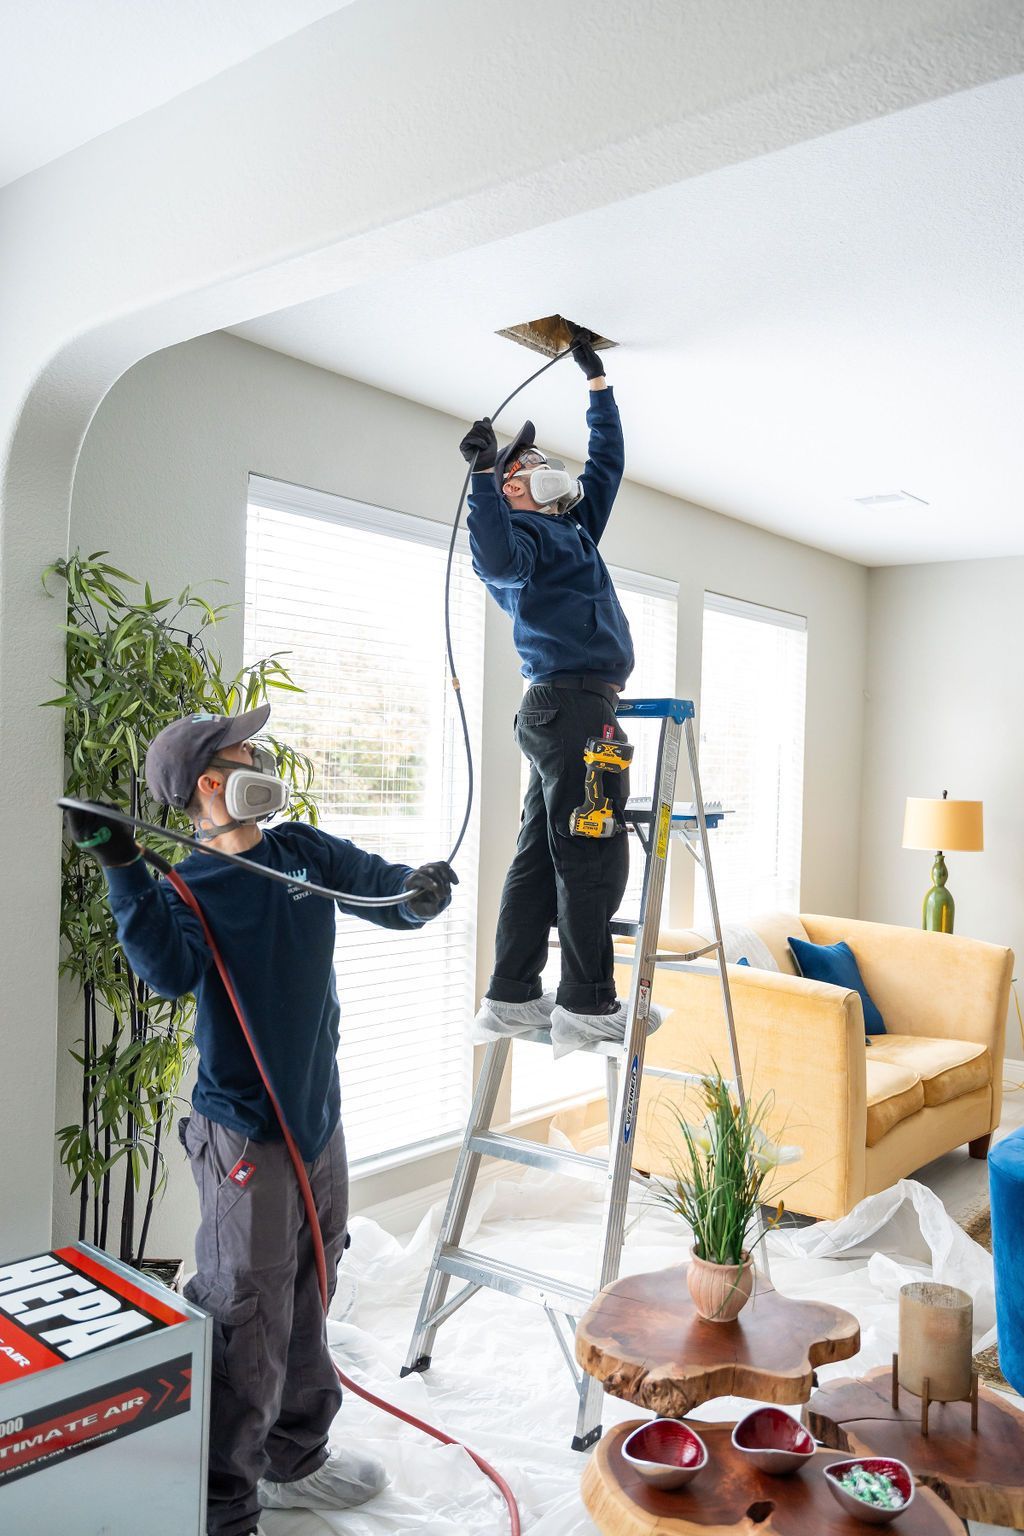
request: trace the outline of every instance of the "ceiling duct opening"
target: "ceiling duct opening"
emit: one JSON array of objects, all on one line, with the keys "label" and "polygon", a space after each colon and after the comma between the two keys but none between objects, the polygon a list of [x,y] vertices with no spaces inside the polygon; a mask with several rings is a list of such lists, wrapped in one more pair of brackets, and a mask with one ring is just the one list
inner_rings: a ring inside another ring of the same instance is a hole
[{"label": "ceiling duct opening", "polygon": [[500,330],[496,334],[517,342],[530,349],[552,358],[567,349],[574,334],[581,330],[587,330],[592,338],[592,345],[598,350],[610,349],[618,344],[598,334],[589,328],[555,314]]}]

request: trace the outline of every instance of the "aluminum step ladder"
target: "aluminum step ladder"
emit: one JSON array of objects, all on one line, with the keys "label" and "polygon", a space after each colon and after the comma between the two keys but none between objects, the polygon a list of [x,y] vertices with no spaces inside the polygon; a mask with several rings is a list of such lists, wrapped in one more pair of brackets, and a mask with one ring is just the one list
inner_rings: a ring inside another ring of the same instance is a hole
[{"label": "aluminum step ladder", "polygon": [[[578,1403],[573,1449],[586,1450],[601,1437],[602,1385],[578,1369],[573,1350],[576,1324],[596,1292],[462,1247],[461,1241],[482,1158],[496,1158],[547,1171],[588,1170],[605,1178],[606,1188],[601,1256],[596,1290],[618,1279],[630,1182],[649,1182],[632,1169],[632,1145],[644,1075],[688,1084],[701,1081],[702,1074],[645,1067],[644,1058],[655,968],[704,962],[718,970],[732,1063],[734,1091],[742,1104],[744,1093],[707,830],[721,820],[721,807],[705,809],[701,790],[691,701],[674,699],[621,700],[616,708],[619,719],[661,719],[654,792],[649,801],[627,803],[625,815],[646,853],[639,922],[613,921],[612,933],[634,935],[633,955],[616,957],[633,966],[624,1043],[596,1042],[589,1050],[608,1059],[609,1151],[607,1158],[565,1151],[492,1130],[492,1118],[512,1039],[550,1046],[550,1034],[542,1030],[496,1039],[488,1045],[402,1376],[428,1369],[438,1330],[483,1286],[543,1306],[574,1381]],[[704,872],[714,939],[691,954],[660,955],[657,951],[670,840],[675,831]],[[675,791],[681,744],[684,736],[693,794],[692,807],[675,807]],[[464,1283],[449,1301],[451,1279]]]}]

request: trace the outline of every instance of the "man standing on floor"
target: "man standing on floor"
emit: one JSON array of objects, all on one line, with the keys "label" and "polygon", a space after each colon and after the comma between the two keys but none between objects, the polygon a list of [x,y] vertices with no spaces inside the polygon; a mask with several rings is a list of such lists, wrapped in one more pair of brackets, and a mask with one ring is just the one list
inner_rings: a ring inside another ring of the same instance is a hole
[{"label": "man standing on floor", "polygon": [[[201,1222],[196,1245],[197,1271],[185,1294],[213,1316],[208,1536],[256,1536],[260,1508],[346,1509],[371,1499],[388,1481],[379,1460],[351,1445],[328,1452],[328,1433],[342,1398],[328,1345],[311,1233],[295,1174],[272,1106],[198,921],[167,881],[152,878],[130,833],[98,808],[67,813],[69,835],[103,864],[121,944],[135,972],[163,997],[195,993],[199,1066],[192,1113],[178,1124],[200,1195]],[[337,1063],[340,1013],[334,973],[335,904],[296,886],[273,882],[197,851],[175,867],[199,899],[225,962],[286,1121],[306,1164],[323,1239],[330,1294],[348,1238],[348,1178]],[[387,928],[415,929],[447,907],[456,877],[447,864],[395,865],[305,823],[285,821],[263,832],[258,821],[285,808],[288,788],[274,773],[273,757],[250,739],[267,724],[268,704],[234,717],[197,714],[168,725],[151,743],[146,760],[147,785],[154,798],[191,816],[197,837],[256,864],[353,895],[388,896],[409,891],[406,902],[386,907],[345,909]],[[228,789],[233,774],[255,782],[259,813],[241,810],[253,797]]]},{"label": "man standing on floor", "polygon": [[[493,598],[513,620],[513,637],[529,686],[515,720],[516,741],[531,764],[517,851],[504,885],[497,931],[494,970],[476,1023],[485,1037],[551,1025],[554,1040],[592,1034],[622,1038],[626,1006],[616,998],[610,920],[622,901],[630,858],[624,826],[610,838],[573,836],[569,816],[584,801],[584,751],[590,738],[626,740],[615,719],[616,699],[635,665],[630,629],[597,546],[609,519],[625,465],[619,413],[601,359],[583,333],[573,345],[573,356],[587,377],[590,392],[588,461],[579,482],[535,446],[535,429],[529,421],[510,446],[499,452],[489,418],[476,422],[459,447],[473,469],[467,521],[474,567]],[[561,977],[556,996],[542,994],[541,975],[547,961],[550,929],[557,924],[561,948]],[[625,772],[605,789],[620,815],[629,791]]]}]

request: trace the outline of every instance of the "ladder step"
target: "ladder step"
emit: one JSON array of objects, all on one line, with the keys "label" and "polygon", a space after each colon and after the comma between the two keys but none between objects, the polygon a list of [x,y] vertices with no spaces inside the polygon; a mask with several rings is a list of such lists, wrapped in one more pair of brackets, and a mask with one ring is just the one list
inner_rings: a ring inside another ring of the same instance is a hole
[{"label": "ladder step", "polygon": [[[608,1159],[546,1145],[532,1141],[491,1132],[475,1134],[469,1141],[470,1150],[480,1154],[548,1171],[560,1172],[575,1168],[591,1173],[608,1174],[609,1168]],[[642,1174],[632,1171],[631,1178],[645,1186],[649,1182]]]},{"label": "ladder step", "polygon": [[477,1285],[486,1286],[512,1296],[533,1302],[578,1319],[593,1301],[593,1291],[480,1254],[452,1246],[444,1246],[435,1266],[443,1272]]}]

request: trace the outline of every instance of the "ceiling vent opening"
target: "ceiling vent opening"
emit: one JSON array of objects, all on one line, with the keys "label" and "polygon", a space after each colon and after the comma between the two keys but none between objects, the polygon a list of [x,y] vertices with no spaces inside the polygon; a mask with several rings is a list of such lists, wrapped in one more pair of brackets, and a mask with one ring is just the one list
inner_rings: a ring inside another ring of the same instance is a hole
[{"label": "ceiling vent opening", "polygon": [[567,349],[574,334],[580,330],[588,330],[592,338],[592,345],[598,350],[610,349],[618,344],[598,334],[594,330],[555,314],[500,330],[496,334],[517,342],[532,350],[551,358]]},{"label": "ceiling vent opening", "polygon": [[854,498],[856,504],[872,509],[907,503],[927,506],[931,504],[925,499],[904,490],[900,490],[888,493],[878,493]]}]

